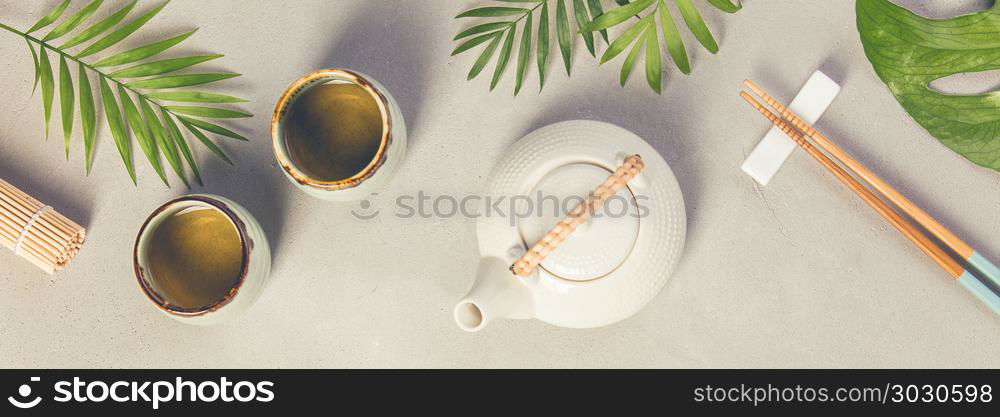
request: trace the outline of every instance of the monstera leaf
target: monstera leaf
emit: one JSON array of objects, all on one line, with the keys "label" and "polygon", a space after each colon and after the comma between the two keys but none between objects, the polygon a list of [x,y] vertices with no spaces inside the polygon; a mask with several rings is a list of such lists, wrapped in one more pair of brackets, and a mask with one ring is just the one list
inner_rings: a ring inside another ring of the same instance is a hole
[{"label": "monstera leaf", "polygon": [[865,51],[876,72],[908,113],[943,144],[976,164],[1000,171],[1000,92],[966,96],[944,94],[933,90],[929,85],[932,81],[955,74],[1000,69],[1000,2],[982,12],[941,20],[931,19],[919,16],[886,0],[857,0],[857,25]]}]

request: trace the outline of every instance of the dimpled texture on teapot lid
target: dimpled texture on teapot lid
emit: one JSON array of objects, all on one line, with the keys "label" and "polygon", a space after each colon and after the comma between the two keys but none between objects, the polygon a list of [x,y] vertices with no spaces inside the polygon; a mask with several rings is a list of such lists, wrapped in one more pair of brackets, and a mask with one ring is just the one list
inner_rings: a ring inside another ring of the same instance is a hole
[{"label": "dimpled texture on teapot lid", "polygon": [[[590,219],[583,223],[565,240],[541,262],[541,267],[548,272],[561,278],[576,281],[586,281],[600,278],[612,272],[624,262],[631,252],[638,235],[640,222],[638,206],[632,193],[625,187],[606,201],[604,207],[598,209]],[[531,213],[518,218],[518,231],[528,248],[540,239],[612,174],[608,169],[590,163],[578,163],[561,166],[551,171],[538,181],[529,196],[530,202],[524,199],[518,213]]]}]

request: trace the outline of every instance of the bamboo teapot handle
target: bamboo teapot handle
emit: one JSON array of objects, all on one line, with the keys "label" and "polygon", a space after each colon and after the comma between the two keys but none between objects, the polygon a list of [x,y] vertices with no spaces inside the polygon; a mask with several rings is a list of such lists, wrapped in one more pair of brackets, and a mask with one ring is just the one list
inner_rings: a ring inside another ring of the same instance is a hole
[{"label": "bamboo teapot handle", "polygon": [[582,202],[570,211],[569,215],[558,223],[551,229],[523,255],[510,266],[510,270],[517,276],[525,276],[530,275],[546,256],[575,231],[578,226],[589,219],[599,209],[603,207],[606,201],[624,187],[642,171],[645,166],[640,156],[635,154],[625,158],[622,164]]}]

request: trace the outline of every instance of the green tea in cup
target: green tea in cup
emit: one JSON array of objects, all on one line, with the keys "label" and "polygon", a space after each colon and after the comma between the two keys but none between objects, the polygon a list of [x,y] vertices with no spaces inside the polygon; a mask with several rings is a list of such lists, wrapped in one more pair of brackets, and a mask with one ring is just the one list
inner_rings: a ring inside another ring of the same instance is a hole
[{"label": "green tea in cup", "polygon": [[190,309],[211,305],[223,299],[239,281],[243,260],[242,247],[238,231],[233,224],[222,212],[210,207],[192,207],[169,215],[155,229],[149,239],[147,266],[152,290],[156,292],[170,305]]},{"label": "green tea in cup", "polygon": [[133,259],[136,277],[143,292],[162,311],[172,318],[191,324],[209,324],[221,322],[235,317],[252,306],[263,289],[270,271],[270,252],[267,240],[262,228],[245,208],[230,200],[216,195],[196,194],[179,197],[167,202],[153,212],[139,230],[134,249]]},{"label": "green tea in cup", "polygon": [[342,201],[364,199],[387,182],[401,162],[406,146],[406,128],[398,105],[382,86],[366,75],[345,69],[325,69],[310,73],[292,83],[278,100],[272,120],[271,131],[275,156],[286,176],[299,188],[314,196],[324,199]]},{"label": "green tea in cup", "polygon": [[375,157],[381,143],[382,131],[382,116],[376,101],[368,91],[356,84],[335,82],[312,86],[302,93],[289,107],[284,126],[285,143],[290,157],[302,171],[312,178],[324,181],[344,180],[363,170]]}]

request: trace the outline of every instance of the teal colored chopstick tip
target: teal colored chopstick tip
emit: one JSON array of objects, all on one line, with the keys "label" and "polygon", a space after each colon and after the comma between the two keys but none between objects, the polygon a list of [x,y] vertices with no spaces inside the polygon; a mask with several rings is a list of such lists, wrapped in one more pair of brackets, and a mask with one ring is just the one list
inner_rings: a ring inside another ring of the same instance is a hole
[{"label": "teal colored chopstick tip", "polygon": [[1000,269],[994,264],[978,252],[974,252],[965,260],[980,274],[978,275],[988,279],[992,284],[994,288],[1000,288]]},{"label": "teal colored chopstick tip", "polygon": [[1000,295],[997,294],[996,290],[992,289],[986,285],[978,278],[967,270],[958,279],[959,283],[978,298],[982,302],[992,309],[995,314],[1000,315]]}]

